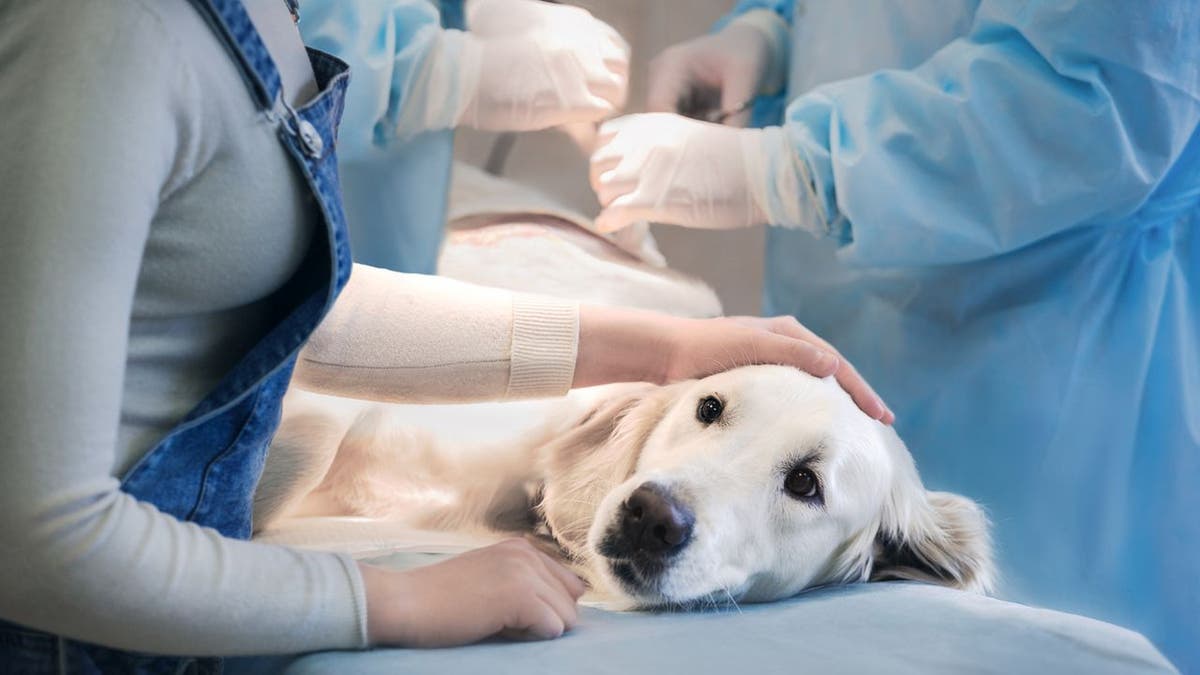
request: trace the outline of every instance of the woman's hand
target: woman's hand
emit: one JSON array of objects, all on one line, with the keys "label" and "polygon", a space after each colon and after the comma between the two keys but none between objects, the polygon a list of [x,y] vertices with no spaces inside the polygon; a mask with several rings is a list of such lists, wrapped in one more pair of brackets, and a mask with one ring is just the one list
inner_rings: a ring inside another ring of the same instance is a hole
[{"label": "woman's hand", "polygon": [[467,644],[495,636],[519,640],[555,639],[573,627],[577,620],[576,602],[586,588],[577,576],[523,539],[513,539],[468,552],[437,564],[401,571],[360,564],[367,596],[369,639],[372,645],[386,644],[413,647],[443,647]]},{"label": "woman's hand", "polygon": [[867,415],[888,424],[894,422],[894,415],[862,377],[834,348],[791,317],[762,318],[740,317],[705,319],[687,319],[643,311],[593,306],[581,306],[579,348],[573,386],[580,387],[626,381],[643,381],[661,384],[679,380],[703,377],[739,366],[761,364],[791,365],[818,377],[833,376]]},{"label": "woman's hand", "polygon": [[873,389],[851,364],[829,343],[804,326],[792,316],[781,316],[769,318],[738,316],[730,319],[749,328],[772,333],[810,344],[836,356],[839,364],[834,376],[844,390],[848,392],[859,407],[869,416],[889,425],[894,422],[895,416]]}]

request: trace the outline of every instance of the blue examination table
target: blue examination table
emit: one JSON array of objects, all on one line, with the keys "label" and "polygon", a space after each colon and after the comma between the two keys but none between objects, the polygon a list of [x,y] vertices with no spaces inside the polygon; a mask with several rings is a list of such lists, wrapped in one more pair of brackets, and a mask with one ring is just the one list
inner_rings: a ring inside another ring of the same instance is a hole
[{"label": "blue examination table", "polygon": [[[689,613],[615,612],[585,606],[578,627],[559,640],[529,643],[492,642],[441,650],[380,649],[358,652],[323,652],[292,657],[236,660],[229,664],[230,673],[273,672],[297,675],[432,673],[451,675],[629,674],[640,673],[693,675],[707,673],[751,674],[842,673],[932,674],[937,673],[1071,673],[1128,675],[1177,672],[1142,635],[1113,625],[1070,614],[1034,608],[933,586],[904,582],[888,582],[815,590],[785,601]],[[371,561],[399,568],[434,561],[438,556],[407,552],[377,557]]]}]

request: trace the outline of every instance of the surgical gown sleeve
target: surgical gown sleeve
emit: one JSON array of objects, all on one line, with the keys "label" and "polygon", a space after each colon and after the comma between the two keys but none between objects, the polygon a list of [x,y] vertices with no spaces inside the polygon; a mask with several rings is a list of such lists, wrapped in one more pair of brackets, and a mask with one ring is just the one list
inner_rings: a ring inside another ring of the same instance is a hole
[{"label": "surgical gown sleeve", "polygon": [[338,56],[350,65],[352,74],[339,135],[338,155],[343,159],[356,160],[425,131],[451,129],[465,104],[456,80],[462,75],[461,61],[468,50],[463,31],[443,29],[438,6],[428,0],[302,0],[300,30],[306,45]]},{"label": "surgical gown sleeve", "polygon": [[732,11],[718,22],[717,27],[721,27],[737,17],[752,11],[765,9],[776,13],[790,25],[793,21],[795,0],[742,0],[735,5]]},{"label": "surgical gown sleeve", "polygon": [[791,146],[769,148],[772,153],[794,153],[791,162],[808,170],[805,206],[794,224],[840,239],[847,262],[870,265],[918,265],[959,263],[1003,254],[1072,228],[1114,226],[1135,212],[1154,190],[1195,131],[1200,115],[1200,30],[1193,3],[1180,0],[1149,3],[1108,0],[1103,2],[994,0],[982,3],[969,36],[950,43],[913,71],[887,70],[822,86],[791,101],[783,128]]}]

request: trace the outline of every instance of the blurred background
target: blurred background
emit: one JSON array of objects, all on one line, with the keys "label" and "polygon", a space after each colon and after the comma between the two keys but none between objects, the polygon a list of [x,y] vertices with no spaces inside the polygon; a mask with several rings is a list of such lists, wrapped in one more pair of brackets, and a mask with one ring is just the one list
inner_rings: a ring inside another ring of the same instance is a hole
[{"label": "blurred background", "polygon": [[[710,232],[655,225],[654,234],[661,250],[674,268],[702,278],[718,292],[727,314],[759,314],[764,236],[762,226],[752,231]],[[629,112],[644,111],[645,78],[649,61],[666,47],[705,32],[733,5],[732,0],[576,0],[571,3],[585,8],[617,29],[631,45],[632,55]],[[507,157],[502,175],[526,184],[585,214],[595,215],[600,209],[588,184],[587,156],[572,138],[558,129],[518,135]],[[498,134],[461,128],[456,134],[456,155],[459,160],[482,167],[495,146]]]}]

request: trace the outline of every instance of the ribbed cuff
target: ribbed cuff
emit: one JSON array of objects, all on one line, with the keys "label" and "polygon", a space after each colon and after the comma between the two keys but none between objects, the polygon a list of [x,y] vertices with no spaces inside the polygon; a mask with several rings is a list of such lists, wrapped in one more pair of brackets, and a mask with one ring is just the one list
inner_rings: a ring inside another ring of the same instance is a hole
[{"label": "ribbed cuff", "polygon": [[365,649],[369,647],[368,616],[365,588],[360,571],[356,562],[351,556],[344,554],[334,554],[341,564],[350,584],[357,621],[357,635],[358,643],[351,648]]},{"label": "ribbed cuff", "polygon": [[511,356],[510,375],[506,396],[510,398],[529,398],[559,396],[569,391],[573,379],[578,347],[579,319],[579,304],[528,295],[515,295],[513,299]]}]

